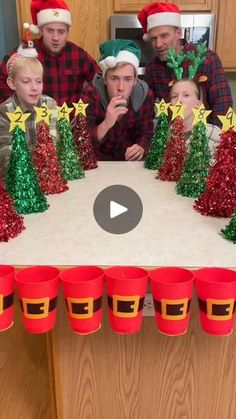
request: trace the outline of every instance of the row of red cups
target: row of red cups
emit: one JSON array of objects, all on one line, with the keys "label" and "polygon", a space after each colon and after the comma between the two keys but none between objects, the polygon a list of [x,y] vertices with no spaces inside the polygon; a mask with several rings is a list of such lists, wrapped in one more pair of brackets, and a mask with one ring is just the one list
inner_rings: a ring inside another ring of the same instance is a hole
[{"label": "row of red cups", "polygon": [[144,301],[149,277],[150,279],[155,311],[156,324],[160,332],[170,335],[178,335],[186,333],[189,324],[191,303],[195,284],[198,298],[200,322],[204,331],[214,335],[228,335],[232,333],[235,318],[236,294],[236,271],[224,268],[207,268],[199,269],[194,272],[183,268],[175,267],[168,267],[158,268],[148,272],[144,268],[116,266],[104,270],[96,266],[81,266],[70,268],[60,272],[55,266],[36,266],[23,269],[16,272],[13,266],[5,265],[0,265],[0,332],[7,329],[13,325],[13,310],[14,284],[15,282],[21,308],[23,324],[28,332],[35,333],[44,333],[52,330],[56,321],[56,311],[59,282],[61,280],[70,325],[73,331],[80,334],[87,334],[92,333],[100,329],[102,320],[102,299],[104,291],[104,282],[106,282],[106,289],[110,323],[112,328],[115,332],[128,334],[137,332],[141,329]]}]

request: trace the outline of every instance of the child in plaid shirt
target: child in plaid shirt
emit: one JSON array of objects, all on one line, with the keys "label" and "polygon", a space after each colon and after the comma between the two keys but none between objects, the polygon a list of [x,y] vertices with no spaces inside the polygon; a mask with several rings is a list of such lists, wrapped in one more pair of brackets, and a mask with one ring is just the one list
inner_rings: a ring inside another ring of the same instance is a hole
[{"label": "child in plaid shirt", "polygon": [[[200,98],[201,98],[201,92],[200,88],[193,80],[187,79],[180,79],[182,80],[175,81],[170,91],[170,95],[171,105],[175,105],[177,101],[184,105],[185,105],[184,116],[184,128],[187,146],[189,147],[190,140],[193,124],[194,115],[193,112],[193,108],[199,108],[202,102]],[[208,140],[209,150],[210,150],[212,163],[214,162],[215,147],[218,145],[220,138],[220,128],[215,125],[207,123],[206,126],[206,132]]]},{"label": "child in plaid shirt", "polygon": [[26,140],[30,153],[36,144],[36,129],[35,125],[36,113],[34,109],[34,106],[40,107],[46,105],[49,109],[53,110],[50,120],[50,126],[49,124],[50,133],[54,142],[56,141],[57,106],[55,101],[50,96],[42,95],[43,87],[43,67],[39,60],[35,57],[25,57],[16,52],[9,60],[7,64],[8,73],[7,84],[14,92],[7,100],[0,105],[0,176],[3,176],[10,156],[12,143],[12,136],[9,132],[10,122],[6,114],[6,112],[14,113],[18,105],[23,113],[31,113],[25,123],[26,129]]}]

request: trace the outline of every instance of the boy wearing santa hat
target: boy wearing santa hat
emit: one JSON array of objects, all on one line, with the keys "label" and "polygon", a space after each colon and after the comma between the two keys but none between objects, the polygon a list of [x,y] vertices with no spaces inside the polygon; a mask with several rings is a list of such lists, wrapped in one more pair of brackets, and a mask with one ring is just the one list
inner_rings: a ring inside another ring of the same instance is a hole
[{"label": "boy wearing santa hat", "polygon": [[[169,84],[174,78],[172,70],[167,66],[166,55],[169,48],[174,48],[178,54],[181,51],[195,50],[196,47],[187,43],[183,47],[181,41],[181,21],[180,10],[176,4],[167,2],[169,3],[154,2],[146,6],[139,12],[138,17],[143,29],[144,35],[144,40],[150,41],[155,51],[156,56],[152,62],[148,64],[146,68],[145,79],[153,91],[155,98],[164,99],[168,102],[169,92]],[[206,108],[213,111],[209,117],[209,121],[217,125],[221,124],[216,114],[226,114],[229,107],[232,107],[232,98],[230,88],[228,83],[219,57],[212,50],[208,49],[205,62],[199,68],[195,82],[201,82],[201,87],[203,94],[203,102]],[[191,63],[187,60],[183,63],[184,73],[183,77],[188,77],[188,68]]]},{"label": "boy wearing santa hat", "polygon": [[128,161],[141,160],[148,150],[153,133],[153,112],[154,104],[152,91],[145,82],[137,78],[139,63],[141,52],[138,46],[131,40],[118,39],[106,42],[100,45],[100,50],[101,56],[99,62],[103,74],[96,74],[92,83],[88,84],[85,88],[82,94],[82,100],[89,105],[86,110],[89,130],[98,160],[124,160]]},{"label": "boy wearing santa hat", "polygon": [[[33,41],[38,54],[38,58],[44,66],[44,93],[54,98],[59,106],[65,102],[69,103],[78,101],[80,97],[81,92],[84,82],[90,82],[93,78],[95,73],[100,70],[95,61],[88,54],[88,53],[78,46],[67,40],[70,26],[71,26],[71,14],[67,5],[64,0],[31,0],[31,12],[33,24],[28,26],[33,33],[41,33],[41,38]],[[6,64],[9,58],[15,51],[13,51],[5,56],[2,64],[0,67],[0,78],[1,102],[8,98],[11,94],[6,82],[7,76]]]}]

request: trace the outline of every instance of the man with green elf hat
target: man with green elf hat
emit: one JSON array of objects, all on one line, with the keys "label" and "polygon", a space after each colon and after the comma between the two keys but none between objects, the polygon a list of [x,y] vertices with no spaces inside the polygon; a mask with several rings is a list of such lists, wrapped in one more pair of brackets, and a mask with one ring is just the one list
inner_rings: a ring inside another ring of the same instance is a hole
[{"label": "man with green elf hat", "polygon": [[99,63],[102,73],[94,76],[93,82],[87,85],[84,90],[81,97],[84,103],[88,103],[89,105],[86,110],[89,130],[98,160],[124,160],[131,161],[143,159],[149,148],[151,139],[153,135],[153,112],[154,104],[152,92],[144,81],[138,79],[138,69],[141,52],[138,46],[131,40],[118,39],[106,42],[100,45],[100,55]]}]

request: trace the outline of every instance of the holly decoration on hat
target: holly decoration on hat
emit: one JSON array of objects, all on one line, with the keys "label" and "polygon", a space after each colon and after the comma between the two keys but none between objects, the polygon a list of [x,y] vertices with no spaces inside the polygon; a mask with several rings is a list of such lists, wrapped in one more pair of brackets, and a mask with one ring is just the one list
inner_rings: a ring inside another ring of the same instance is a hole
[{"label": "holly decoration on hat", "polygon": [[235,210],[236,206],[236,132],[231,129],[225,132],[221,136],[221,140],[216,149],[216,153],[215,164],[211,167],[208,178],[206,180],[206,189],[202,195],[195,201],[194,208],[203,215],[207,215],[219,217],[231,217]]},{"label": "holly decoration on hat", "polygon": [[41,212],[45,211],[49,206],[45,197],[42,193],[40,189],[37,176],[32,163],[26,143],[25,132],[25,121],[29,116],[29,114],[23,114],[19,107],[12,113],[6,113],[11,122],[10,125],[10,132],[12,132],[12,149],[9,161],[6,170],[5,182],[8,193],[9,193],[14,201],[14,205],[17,212],[21,214],[25,214]]},{"label": "holly decoration on hat", "polygon": [[69,180],[81,179],[85,177],[84,171],[80,165],[79,158],[76,149],[75,141],[74,137],[72,133],[71,126],[69,120],[69,114],[72,112],[73,108],[68,108],[65,102],[62,107],[58,107],[59,113],[59,119],[58,123],[59,129],[59,139],[57,143],[57,151],[62,174],[64,179]]},{"label": "holly decoration on hat", "polygon": [[227,226],[223,229],[221,231],[222,236],[227,239],[231,241],[235,244],[236,244],[236,212],[235,212],[232,218]]},{"label": "holly decoration on hat", "polygon": [[14,208],[14,204],[12,200],[9,195],[8,195],[2,180],[0,178],[0,242],[7,242],[9,239],[14,238],[20,234],[24,230],[24,226],[23,217],[17,214],[16,210]]},{"label": "holly decoration on hat", "polygon": [[173,113],[173,122],[171,126],[171,130],[170,137],[167,143],[166,149],[163,156],[163,162],[158,172],[156,177],[164,181],[178,181],[180,178],[183,169],[185,156],[187,151],[184,130],[183,113],[185,106],[178,103],[174,106],[170,106]]},{"label": "holly decoration on hat", "polygon": [[153,170],[157,170],[161,165],[163,160],[163,156],[166,146],[169,135],[168,113],[169,103],[166,103],[163,98],[160,103],[154,103],[157,111],[158,120],[157,118],[157,123],[154,135],[151,141],[150,148],[145,160],[144,165],[145,168]]},{"label": "holly decoration on hat", "polygon": [[80,162],[84,170],[89,170],[97,167],[97,160],[92,143],[91,137],[90,137],[87,126],[86,111],[88,104],[86,104],[80,99],[78,103],[73,103],[75,110],[76,124],[73,130],[74,138],[75,136],[75,141],[77,148]]},{"label": "holly decoration on hat", "polygon": [[190,148],[185,160],[184,164],[184,168],[180,179],[176,186],[177,193],[183,196],[190,197],[194,198],[199,196],[205,189],[205,180],[208,175],[210,162],[210,153],[208,145],[208,141],[206,133],[206,118],[210,111],[206,111],[203,105],[198,109],[193,110],[195,115],[193,124],[194,124],[190,140]]}]

